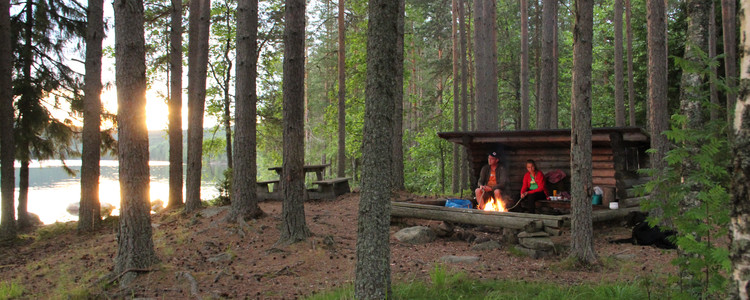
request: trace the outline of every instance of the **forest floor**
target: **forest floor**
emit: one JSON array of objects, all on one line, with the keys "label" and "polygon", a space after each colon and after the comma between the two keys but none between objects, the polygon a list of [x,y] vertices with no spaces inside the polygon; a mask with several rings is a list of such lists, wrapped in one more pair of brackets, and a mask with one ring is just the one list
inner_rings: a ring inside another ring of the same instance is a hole
[{"label": "forest floor", "polygon": [[[310,202],[305,205],[307,224],[313,236],[306,241],[283,247],[276,247],[282,210],[280,202],[264,202],[259,205],[267,215],[263,218],[246,222],[248,226],[224,223],[223,219],[229,207],[209,207],[194,215],[165,211],[152,216],[153,240],[161,262],[148,270],[144,270],[134,282],[125,287],[101,279],[112,271],[117,250],[115,225],[111,222],[100,231],[90,235],[76,235],[74,222],[44,226],[17,246],[0,248],[0,283],[16,283],[24,289],[23,298],[44,299],[78,297],[126,298],[135,297],[167,299],[205,298],[293,299],[349,285],[354,281],[357,217],[359,193],[351,193],[329,202]],[[504,243],[500,249],[477,251],[470,249],[477,241],[502,240],[502,230],[472,226],[456,227],[457,231],[473,234],[476,238],[473,242],[467,242],[463,233],[419,245],[405,244],[392,237],[401,228],[417,225],[436,227],[442,222],[413,219],[402,219],[391,224],[391,263],[393,284],[430,280],[429,273],[442,263],[441,256],[479,256],[478,262],[443,265],[451,272],[461,272],[474,279],[481,280],[491,279],[558,283],[564,285],[584,283],[629,282],[645,278],[657,279],[666,274],[674,274],[676,269],[668,262],[676,256],[675,251],[627,244],[610,244],[610,240],[630,237],[630,229],[620,224],[595,225],[595,248],[603,264],[599,267],[584,270],[565,267],[564,261],[570,236],[568,229],[553,239],[560,250],[558,255],[537,259],[518,254]],[[397,201],[431,200],[432,198],[399,193]]]}]

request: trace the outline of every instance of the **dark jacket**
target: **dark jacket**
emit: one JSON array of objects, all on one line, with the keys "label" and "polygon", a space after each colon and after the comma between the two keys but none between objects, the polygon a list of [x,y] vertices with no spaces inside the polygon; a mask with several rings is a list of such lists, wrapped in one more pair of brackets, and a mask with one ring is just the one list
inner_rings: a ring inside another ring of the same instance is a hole
[{"label": "dark jacket", "polygon": [[[495,176],[497,184],[491,188],[494,189],[500,189],[504,197],[508,194],[506,187],[508,187],[508,176],[507,171],[499,163],[495,171]],[[478,186],[483,186],[488,182],[491,169],[489,165],[485,165],[481,170],[479,175]]]}]

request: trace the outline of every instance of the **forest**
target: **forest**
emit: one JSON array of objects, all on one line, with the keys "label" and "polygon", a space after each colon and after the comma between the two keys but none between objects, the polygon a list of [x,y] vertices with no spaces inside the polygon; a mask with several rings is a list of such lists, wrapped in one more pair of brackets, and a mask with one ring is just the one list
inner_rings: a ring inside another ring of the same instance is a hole
[{"label": "forest", "polygon": [[[747,98],[747,19],[742,12],[750,0],[540,0],[494,1],[472,0],[315,0],[191,0],[118,0],[108,3],[101,0],[0,0],[0,52],[11,54],[0,59],[0,158],[2,189],[1,244],[9,250],[20,246],[34,227],[28,213],[29,164],[37,160],[82,159],[80,215],[74,227],[79,235],[102,233],[109,218],[100,214],[99,161],[105,158],[119,159],[120,215],[115,222],[116,250],[105,282],[117,282],[124,289],[161,261],[150,209],[148,160],[170,161],[168,211],[179,212],[183,223],[192,225],[210,201],[200,194],[201,164],[221,160],[229,170],[219,184],[225,189],[228,207],[221,226],[247,234],[248,223],[277,220],[278,238],[272,249],[287,249],[316,237],[304,212],[317,204],[303,201],[307,196],[304,165],[324,164],[326,178],[347,179],[357,191],[356,254],[352,248],[353,298],[379,299],[392,297],[391,276],[391,202],[402,192],[412,197],[470,198],[477,186],[470,165],[470,151],[437,135],[446,132],[492,132],[570,129],[571,222],[567,255],[580,269],[604,264],[596,253],[590,200],[593,194],[591,146],[592,128],[641,128],[650,138],[649,167],[642,171],[650,180],[636,188],[650,225],[677,231],[673,241],[679,250],[672,262],[677,269],[675,298],[747,298],[748,238],[750,119]],[[255,186],[278,175],[280,188],[280,212],[261,202]],[[161,129],[147,128],[147,111],[169,117]],[[105,104],[104,91],[116,90],[117,107]],[[153,112],[151,102],[166,103],[166,112]],[[277,175],[267,170],[280,165]]]}]

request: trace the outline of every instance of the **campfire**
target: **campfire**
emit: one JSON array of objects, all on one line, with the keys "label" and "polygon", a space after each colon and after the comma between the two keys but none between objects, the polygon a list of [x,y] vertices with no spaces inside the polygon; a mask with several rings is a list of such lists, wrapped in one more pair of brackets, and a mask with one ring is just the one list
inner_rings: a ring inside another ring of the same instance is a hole
[{"label": "campfire", "polygon": [[492,197],[488,199],[487,204],[486,202],[483,210],[488,211],[507,212],[507,211],[503,204],[499,199],[494,199],[496,198]]}]

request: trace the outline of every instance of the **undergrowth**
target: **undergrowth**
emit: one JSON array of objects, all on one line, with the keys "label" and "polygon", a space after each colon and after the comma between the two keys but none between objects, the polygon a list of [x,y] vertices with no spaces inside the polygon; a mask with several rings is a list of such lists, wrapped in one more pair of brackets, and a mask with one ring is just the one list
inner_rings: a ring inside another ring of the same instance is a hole
[{"label": "undergrowth", "polygon": [[[631,282],[607,282],[575,285],[569,286],[548,282],[534,282],[511,280],[475,280],[460,272],[455,273],[448,271],[444,266],[438,265],[430,273],[430,283],[417,280],[404,283],[395,283],[392,288],[392,296],[396,299],[584,299],[588,300],[635,299],[661,299],[669,293],[670,289],[660,285],[664,282],[653,282],[647,279],[635,280]],[[352,284],[335,290],[312,295],[308,299],[318,300],[331,299],[354,299],[354,290]]]}]

